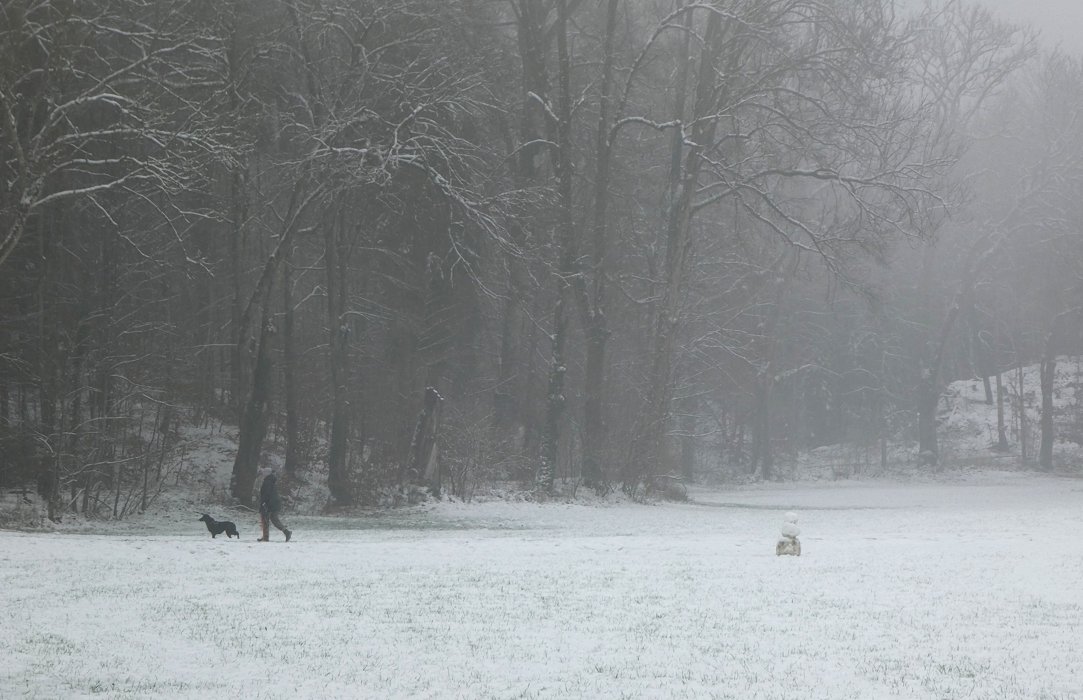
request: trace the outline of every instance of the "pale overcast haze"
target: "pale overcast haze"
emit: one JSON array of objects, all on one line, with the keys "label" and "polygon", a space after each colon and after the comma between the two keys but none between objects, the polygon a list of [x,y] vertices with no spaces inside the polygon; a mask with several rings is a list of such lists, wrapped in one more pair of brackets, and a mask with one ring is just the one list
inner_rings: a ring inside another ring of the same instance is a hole
[{"label": "pale overcast haze", "polygon": [[1083,700],[1083,0],[0,0],[0,622],[0,700],[479,698],[679,700]]},{"label": "pale overcast haze", "polygon": [[1083,0],[982,0],[984,4],[1007,20],[1020,23],[1029,23],[1041,32],[1042,42],[1051,47],[1059,44],[1063,49],[1077,55],[1083,55]]}]

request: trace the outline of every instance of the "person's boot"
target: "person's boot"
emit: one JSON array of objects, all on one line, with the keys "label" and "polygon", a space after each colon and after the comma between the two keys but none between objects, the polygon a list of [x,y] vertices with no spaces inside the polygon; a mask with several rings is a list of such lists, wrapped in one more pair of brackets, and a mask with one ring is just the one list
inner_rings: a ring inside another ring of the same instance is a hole
[{"label": "person's boot", "polygon": [[287,529],[285,531],[284,529],[285,541],[289,543],[292,534],[292,530]]}]

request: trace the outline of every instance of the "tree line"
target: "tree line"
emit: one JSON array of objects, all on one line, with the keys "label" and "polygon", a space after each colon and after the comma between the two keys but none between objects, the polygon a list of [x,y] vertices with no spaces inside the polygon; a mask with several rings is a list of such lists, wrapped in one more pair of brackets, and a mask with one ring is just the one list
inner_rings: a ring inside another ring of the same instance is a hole
[{"label": "tree line", "polygon": [[660,476],[777,478],[777,457],[849,440],[886,451],[889,439],[914,438],[923,463],[940,463],[936,418],[941,391],[953,378],[978,377],[1000,407],[1000,447],[1027,437],[1026,424],[1010,429],[1012,369],[1039,362],[1044,399],[1037,459],[1051,469],[1056,435],[1052,397],[1056,359],[1078,340],[1082,73],[1076,58],[1038,50],[1033,33],[957,0],[914,7],[887,0],[8,0],[0,4],[0,389],[0,478],[8,485],[36,480],[54,508],[123,514],[152,498],[182,415],[239,427],[231,496],[249,506],[256,472],[269,449],[280,450],[289,480],[325,482],[333,505],[388,503],[416,485],[466,496],[481,486],[512,481],[541,495],[650,487]]}]

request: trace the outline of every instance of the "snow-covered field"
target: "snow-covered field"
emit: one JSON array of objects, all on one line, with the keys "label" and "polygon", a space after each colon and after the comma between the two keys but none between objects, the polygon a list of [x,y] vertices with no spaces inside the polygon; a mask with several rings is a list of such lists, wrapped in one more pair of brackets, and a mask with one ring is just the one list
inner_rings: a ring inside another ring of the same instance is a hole
[{"label": "snow-covered field", "polygon": [[[3,698],[339,698],[423,697],[434,698],[1083,698],[1083,480],[994,473],[948,483],[843,482],[816,486],[768,486],[724,492],[695,492],[691,505],[445,504],[357,519],[289,518],[295,541],[256,544],[256,523],[239,521],[242,540],[212,539],[196,519],[150,518],[89,534],[0,533],[0,692]],[[774,544],[787,509],[799,513],[804,557],[775,557]]]}]

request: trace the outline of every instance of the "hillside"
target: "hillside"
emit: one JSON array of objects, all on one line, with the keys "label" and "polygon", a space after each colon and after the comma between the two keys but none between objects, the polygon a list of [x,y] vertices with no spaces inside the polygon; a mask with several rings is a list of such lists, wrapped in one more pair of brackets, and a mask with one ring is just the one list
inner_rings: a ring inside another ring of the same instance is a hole
[{"label": "hillside", "polygon": [[[1018,369],[1001,375],[1004,386],[1004,415],[1007,449],[997,450],[997,403],[987,404],[981,378],[953,381],[941,394],[938,418],[940,466],[935,472],[938,477],[965,469],[1019,470],[1036,468],[1040,433],[1041,395],[1038,364],[1022,367],[1023,427],[1027,449],[1027,461],[1023,465],[1019,404],[1020,378]],[[830,445],[801,453],[794,458],[777,456],[776,471],[787,479],[812,480],[890,476],[910,478],[928,476],[930,471],[919,464],[917,442],[910,425],[887,444],[887,468],[881,466],[880,446],[875,443]],[[1057,364],[1054,387],[1054,419],[1057,438],[1054,447],[1054,471],[1083,475],[1083,406],[1079,401],[1079,388],[1083,386],[1083,365],[1078,358],[1060,357]]]},{"label": "hillside", "polygon": [[[1020,463],[1022,445],[1019,418],[1020,377],[1018,371],[1011,371],[1003,375],[1005,393],[1005,426],[1009,445],[1006,451],[997,451],[997,405],[985,404],[985,392],[980,379],[956,381],[950,384],[942,395],[939,422],[939,432],[944,462],[949,466],[1001,464],[1008,468],[1017,467]],[[1056,439],[1054,447],[1054,469],[1078,472],[1083,462],[1083,410],[1079,400],[1079,389],[1083,384],[1083,365],[1079,359],[1058,358],[1054,387],[1054,419]],[[1037,364],[1022,368],[1023,413],[1028,462],[1035,461],[1040,439],[1039,424],[1042,398]]]}]

